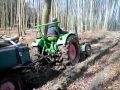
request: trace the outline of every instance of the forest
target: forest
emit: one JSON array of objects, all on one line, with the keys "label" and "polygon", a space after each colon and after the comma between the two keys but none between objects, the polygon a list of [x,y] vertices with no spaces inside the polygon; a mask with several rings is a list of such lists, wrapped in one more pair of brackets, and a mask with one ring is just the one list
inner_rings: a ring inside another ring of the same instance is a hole
[{"label": "forest", "polygon": [[45,0],[19,0],[21,1],[15,0],[0,0],[0,27],[5,29],[6,30],[13,30],[14,28],[18,29],[19,35],[21,32],[21,35],[25,33],[25,29],[26,30],[33,27],[33,26],[41,23],[42,21],[42,13],[44,12],[44,8],[45,4],[43,3],[49,3],[49,4],[51,7],[50,13],[51,12],[49,19],[50,20],[53,18],[58,18],[58,19],[61,23],[61,27],[62,27],[66,30],[74,30],[75,28],[76,27],[79,32],[89,31],[96,30],[103,30],[116,31],[120,29],[120,1],[118,0],[76,0],[72,1],[74,0],[50,0],[50,2],[45,2]]},{"label": "forest", "polygon": [[[120,90],[120,0],[0,0],[0,90]],[[61,31],[54,31],[59,30]]]}]

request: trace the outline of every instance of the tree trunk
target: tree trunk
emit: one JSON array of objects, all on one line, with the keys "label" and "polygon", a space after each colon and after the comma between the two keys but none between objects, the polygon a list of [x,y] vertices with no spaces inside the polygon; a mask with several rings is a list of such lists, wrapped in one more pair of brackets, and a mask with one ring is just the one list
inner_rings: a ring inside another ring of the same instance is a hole
[{"label": "tree trunk", "polygon": [[23,0],[19,0],[18,3],[18,11],[19,25],[19,30],[18,31],[20,36],[23,36],[25,33],[25,31],[24,28],[25,30],[24,25],[25,25],[24,20],[25,19],[24,12],[25,1]]},{"label": "tree trunk", "polygon": [[3,4],[2,10],[1,21],[1,27],[4,28],[5,26],[5,2],[6,1],[2,0],[2,4]]},{"label": "tree trunk", "polygon": [[90,29],[92,32],[93,28],[93,0],[90,0]]},{"label": "tree trunk", "polygon": [[[51,8],[51,0],[45,0],[45,4],[43,8],[42,19],[42,23],[47,23],[49,20]],[[42,28],[42,33],[43,31],[44,35],[47,35],[47,26]]]}]

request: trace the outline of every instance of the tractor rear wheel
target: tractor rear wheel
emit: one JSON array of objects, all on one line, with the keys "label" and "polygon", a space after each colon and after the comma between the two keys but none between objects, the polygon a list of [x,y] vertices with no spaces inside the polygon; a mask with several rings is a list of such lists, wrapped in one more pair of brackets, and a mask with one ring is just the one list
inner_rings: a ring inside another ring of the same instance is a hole
[{"label": "tractor rear wheel", "polygon": [[3,79],[0,83],[0,90],[23,90],[23,88],[21,80],[20,80],[16,78],[17,79],[13,78],[7,78]]},{"label": "tractor rear wheel", "polygon": [[79,62],[80,56],[80,50],[78,38],[74,35],[70,35],[67,40],[65,46],[62,46],[61,48],[63,61],[64,62],[62,63],[67,65],[68,64],[72,64],[73,65]]}]

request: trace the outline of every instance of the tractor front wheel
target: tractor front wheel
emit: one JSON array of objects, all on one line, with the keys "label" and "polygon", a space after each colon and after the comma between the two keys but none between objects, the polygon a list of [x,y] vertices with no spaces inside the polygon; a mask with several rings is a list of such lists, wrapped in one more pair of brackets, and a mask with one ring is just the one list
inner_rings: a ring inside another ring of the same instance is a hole
[{"label": "tractor front wheel", "polygon": [[92,50],[90,44],[87,44],[85,47],[85,58],[89,57],[90,55],[91,57]]}]

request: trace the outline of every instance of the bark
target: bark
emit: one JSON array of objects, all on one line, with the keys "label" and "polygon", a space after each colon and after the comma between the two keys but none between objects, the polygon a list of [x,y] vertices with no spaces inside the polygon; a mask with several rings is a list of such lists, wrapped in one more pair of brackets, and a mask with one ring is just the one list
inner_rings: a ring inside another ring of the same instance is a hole
[{"label": "bark", "polygon": [[19,22],[19,31],[18,29],[19,36],[21,36],[25,35],[25,23],[24,22],[25,18],[24,11],[25,1],[23,0],[19,0],[18,3],[18,16],[19,20],[18,18]]},{"label": "bark", "polygon": [[[49,21],[50,14],[51,8],[51,0],[45,0],[45,4],[43,8],[42,19],[42,23],[48,23]],[[44,32],[44,35],[47,35],[47,26],[42,28],[42,32]]]},{"label": "bark", "polygon": [[93,28],[93,0],[90,0],[90,29],[92,32]]},{"label": "bark", "polygon": [[2,5],[3,3],[2,9],[1,22],[1,27],[4,28],[5,26],[5,2],[6,1],[2,0]]},{"label": "bark", "polygon": [[14,0],[11,0],[11,12],[10,10],[11,14],[11,19],[10,24],[12,30],[13,24],[13,2],[12,1]]}]

